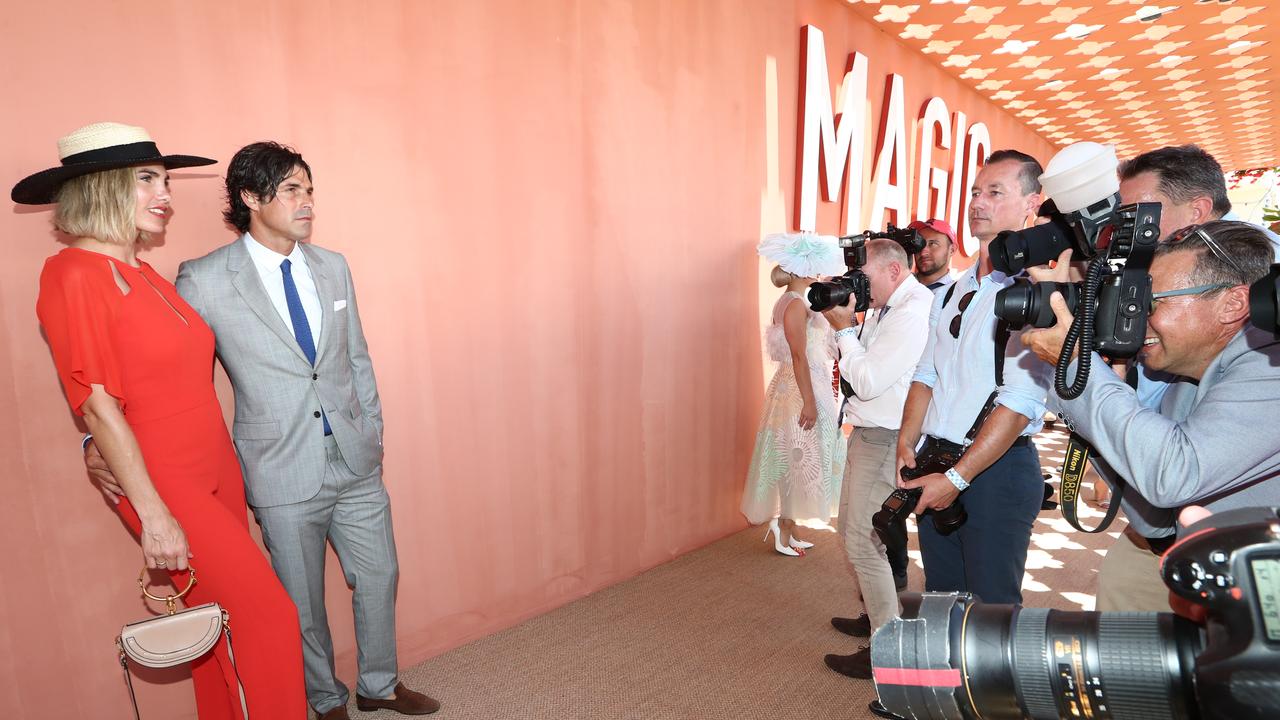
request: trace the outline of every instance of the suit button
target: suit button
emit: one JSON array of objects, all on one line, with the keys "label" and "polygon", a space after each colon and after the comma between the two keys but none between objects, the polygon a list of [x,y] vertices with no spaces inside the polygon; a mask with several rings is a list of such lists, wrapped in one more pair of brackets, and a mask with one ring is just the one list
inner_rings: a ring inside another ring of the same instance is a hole
[{"label": "suit button", "polygon": [[316,418],[320,418],[321,416],[321,412],[319,411],[315,411],[312,415]]},{"label": "suit button", "polygon": [[313,372],[312,379],[313,381],[318,380],[318,374],[314,374]]}]

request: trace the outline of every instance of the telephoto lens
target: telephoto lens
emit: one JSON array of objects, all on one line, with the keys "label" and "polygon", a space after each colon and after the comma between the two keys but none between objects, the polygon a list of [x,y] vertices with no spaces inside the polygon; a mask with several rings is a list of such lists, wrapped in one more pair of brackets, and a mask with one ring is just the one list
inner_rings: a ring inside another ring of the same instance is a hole
[{"label": "telephoto lens", "polygon": [[1075,314],[1080,294],[1080,283],[1043,282],[1033,283],[1024,279],[1018,279],[1010,286],[999,291],[996,298],[995,314],[1009,324],[1010,328],[1015,330],[1029,325],[1036,328],[1046,328],[1055,325],[1056,319],[1050,301],[1051,294],[1056,291],[1062,293],[1069,311]]},{"label": "telephoto lens", "polygon": [[810,285],[808,296],[811,309],[815,312],[821,312],[836,306],[846,305],[853,290],[851,286],[840,277],[830,282],[816,282]]},{"label": "telephoto lens", "polygon": [[[1016,231],[1003,231],[994,238],[989,246],[991,262],[995,269],[1007,275],[1015,275],[1027,267],[1042,265],[1057,259],[1064,250],[1075,247],[1073,240],[1075,231],[1059,216],[1055,216],[1048,222]],[[1080,250],[1076,249],[1073,258]]]},{"label": "telephoto lens", "polygon": [[868,277],[861,270],[855,269],[829,282],[815,282],[811,284],[807,296],[812,311],[821,312],[836,306],[847,305],[852,297],[854,301],[854,311],[863,313],[869,307],[870,295],[870,286]]},{"label": "telephoto lens", "polygon": [[1197,717],[1193,673],[1202,638],[1195,623],[1170,613],[1076,612],[979,603],[970,593],[953,593],[901,593],[903,614],[877,630],[872,640],[871,661],[879,699],[885,708],[905,718],[936,720],[1056,720],[1060,718],[1109,718],[1113,720],[1148,720]]}]

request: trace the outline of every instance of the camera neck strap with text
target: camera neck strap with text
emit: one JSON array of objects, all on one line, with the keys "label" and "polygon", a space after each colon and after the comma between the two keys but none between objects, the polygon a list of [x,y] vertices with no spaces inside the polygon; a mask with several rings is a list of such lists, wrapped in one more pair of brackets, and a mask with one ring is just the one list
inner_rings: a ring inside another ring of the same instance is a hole
[{"label": "camera neck strap with text", "polygon": [[[1087,533],[1099,533],[1107,529],[1113,521],[1120,507],[1126,483],[1124,479],[1113,473],[1112,495],[1105,514],[1098,526],[1092,529],[1086,529],[1078,522],[1077,507],[1082,479],[1094,448],[1071,427],[1060,475],[1060,490],[1062,515],[1072,527],[1079,531]],[[1138,379],[1137,365],[1130,365],[1124,382],[1136,390]],[[1099,474],[1098,482],[1104,482]]]}]

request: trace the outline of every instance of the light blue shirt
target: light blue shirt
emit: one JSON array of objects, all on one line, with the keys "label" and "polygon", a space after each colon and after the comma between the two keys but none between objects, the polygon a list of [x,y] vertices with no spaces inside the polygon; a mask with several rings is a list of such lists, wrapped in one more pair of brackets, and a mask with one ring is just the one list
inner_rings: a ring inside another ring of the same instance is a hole
[{"label": "light blue shirt", "polygon": [[[995,386],[994,339],[997,321],[994,311],[997,292],[1013,284],[1013,278],[995,270],[979,281],[976,262],[957,278],[950,301],[944,309],[945,292],[936,295],[930,318],[931,330],[926,347],[912,380],[933,388],[932,397],[922,425],[922,433],[956,443],[962,443]],[[1020,330],[1010,333],[1003,366],[1003,384],[998,391],[995,402],[1029,419],[1021,435],[1033,435],[1041,429],[1052,368],[1038,359],[1020,341]],[[958,340],[952,337],[950,327],[964,296],[975,289],[976,294],[963,313]]]}]

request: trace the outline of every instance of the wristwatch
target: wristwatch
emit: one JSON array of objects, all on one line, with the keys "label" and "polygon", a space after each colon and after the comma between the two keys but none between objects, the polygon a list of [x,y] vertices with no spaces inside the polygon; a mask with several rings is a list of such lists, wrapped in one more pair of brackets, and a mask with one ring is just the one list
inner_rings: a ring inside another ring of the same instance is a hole
[{"label": "wristwatch", "polygon": [[966,490],[970,484],[953,468],[948,468],[944,474],[951,483],[955,486],[957,490],[962,491]]}]

